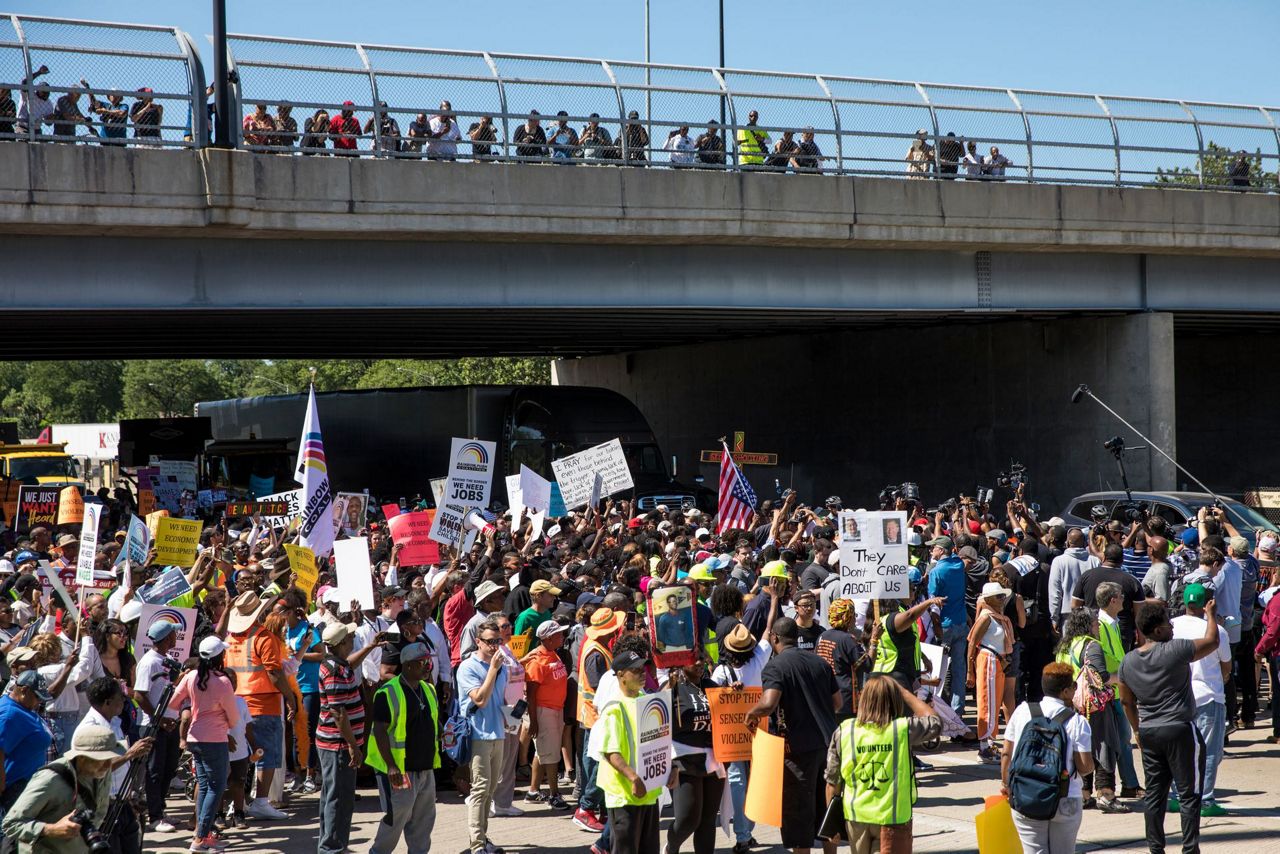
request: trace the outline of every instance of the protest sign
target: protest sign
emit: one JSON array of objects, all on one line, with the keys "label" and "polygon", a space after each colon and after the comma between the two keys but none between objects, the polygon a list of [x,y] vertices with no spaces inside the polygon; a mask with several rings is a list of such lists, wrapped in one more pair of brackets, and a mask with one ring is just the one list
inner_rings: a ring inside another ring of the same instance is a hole
[{"label": "protest sign", "polygon": [[160,519],[170,516],[169,511],[165,510],[156,510],[147,514],[145,518],[151,542],[154,542]]},{"label": "protest sign", "polygon": [[646,694],[636,698],[622,701],[630,704],[628,724],[632,731],[632,743],[635,747],[632,766],[643,782],[647,790],[652,791],[666,785],[671,769],[670,757],[671,747],[671,695],[668,689],[651,694]]},{"label": "protest sign", "polygon": [[356,536],[366,523],[366,511],[368,499],[368,495],[364,493],[339,492],[334,503],[335,533],[339,529],[349,536]]},{"label": "protest sign", "polygon": [[42,526],[53,527],[57,522],[60,495],[65,484],[47,484],[27,485],[19,485],[17,511],[13,526],[15,531],[26,532],[35,527]]},{"label": "protest sign", "polygon": [[333,545],[334,558],[336,565],[336,579],[341,603],[344,608],[352,601],[358,601],[363,610],[373,610],[377,608],[373,592],[371,565],[369,560],[368,541],[364,536],[335,541]]},{"label": "protest sign", "polygon": [[588,508],[596,508],[603,494],[603,477],[598,471],[593,478],[593,482],[588,504]]},{"label": "protest sign", "polygon": [[513,635],[508,645],[512,653],[518,659],[522,659],[528,652],[532,640],[531,635]]},{"label": "protest sign", "polygon": [[385,519],[390,520],[401,513],[400,507],[396,504],[389,503],[381,505],[381,509],[384,515]]},{"label": "protest sign", "polygon": [[489,506],[493,464],[496,454],[496,443],[480,440],[471,440],[454,437],[452,441],[450,456],[450,469],[443,496],[445,504],[465,508]]},{"label": "protest sign", "polygon": [[91,503],[82,507],[83,520],[80,537],[80,544],[76,567],[76,581],[78,585],[89,586],[94,583],[94,567],[96,556],[99,526],[103,505],[96,503]]},{"label": "protest sign", "polygon": [[567,515],[567,508],[562,496],[559,484],[553,481],[551,484],[551,490],[550,505],[546,513],[546,515],[552,518],[561,518]]},{"label": "protest sign", "polygon": [[531,528],[529,538],[532,539],[541,536],[542,530],[545,522],[546,514],[543,512],[537,512],[530,515]]},{"label": "protest sign", "polygon": [[255,498],[271,493],[274,489],[275,480],[274,476],[261,476],[249,474],[249,493]]},{"label": "protest sign", "polygon": [[431,540],[444,545],[457,546],[463,536],[466,513],[466,509],[452,505],[446,505],[436,509],[429,535]]},{"label": "protest sign", "polygon": [[399,566],[425,566],[438,563],[440,559],[439,546],[430,536],[436,511],[426,510],[401,514],[391,519],[388,524],[392,542],[398,545],[403,543],[403,547],[399,555]]},{"label": "protest sign", "polygon": [[176,625],[177,643],[168,651],[167,656],[178,662],[185,662],[190,656],[196,621],[196,610],[192,608],[182,608],[159,604],[144,604],[140,613],[137,632],[135,639],[134,653],[140,658],[154,645],[147,633],[149,629],[156,622],[167,622]]},{"label": "protest sign", "polygon": [[942,675],[944,671],[944,665],[948,662],[949,656],[946,649],[942,646],[925,643],[920,643],[922,661],[927,661],[927,672],[921,674],[921,681],[927,684],[941,685]]},{"label": "protest sign", "polygon": [[759,729],[755,733],[752,740],[751,766],[744,811],[747,817],[758,823],[780,827],[782,822],[781,809],[782,800],[779,789],[779,781],[783,780],[786,744],[784,739]]},{"label": "protest sign", "polygon": [[686,586],[671,586],[659,588],[651,588],[649,596],[650,632],[655,666],[661,668],[683,667],[692,664],[696,659],[695,639],[697,635],[697,629],[692,590]]},{"label": "protest sign", "polygon": [[898,511],[842,511],[839,515],[839,547],[841,571],[838,592],[835,597],[857,601],[879,599],[900,599],[909,597],[908,571],[909,567],[906,539],[906,513]]},{"label": "protest sign", "polygon": [[520,486],[521,475],[518,473],[504,477],[507,496],[507,502],[514,515],[517,509],[524,506],[523,497]]},{"label": "protest sign", "polygon": [[151,537],[150,532],[145,522],[135,515],[130,515],[126,528],[126,539],[116,559],[116,565],[122,565],[127,559],[138,566],[144,565],[150,547]]},{"label": "protest sign", "polygon": [[84,516],[84,500],[79,488],[73,485],[62,488],[59,495],[58,520],[57,524],[61,525],[74,524],[82,524]]},{"label": "protest sign", "polygon": [[550,505],[551,482],[542,477],[536,472],[521,464],[519,476],[519,489],[522,505],[536,511],[546,511]]},{"label": "protest sign", "polygon": [[155,579],[139,588],[135,595],[141,602],[159,605],[167,604],[191,592],[192,588],[186,577],[186,573],[179,567],[169,569]]},{"label": "protest sign", "polygon": [[433,497],[434,504],[438,507],[444,503],[445,490],[447,478],[433,478],[429,480],[429,484]]},{"label": "protest sign", "polygon": [[49,562],[42,560],[38,564],[42,585],[47,591],[55,592],[68,613],[77,613],[77,606],[61,579],[58,573],[54,572]]},{"label": "protest sign", "polygon": [[158,520],[155,536],[155,545],[157,552],[156,562],[163,565],[173,565],[181,567],[191,567],[195,561],[202,526],[198,520],[189,520],[170,517],[163,517]]},{"label": "protest sign", "polygon": [[284,548],[288,557],[290,569],[296,574],[298,587],[303,589],[310,597],[318,578],[318,570],[314,553],[310,548],[291,544],[284,544]]},{"label": "protest sign", "polygon": [[[749,761],[752,757],[752,730],[745,725],[745,715],[759,700],[762,694],[762,688],[744,688],[740,691],[729,688],[707,688],[706,695],[709,703],[711,716],[713,751],[716,760],[722,763],[737,761]],[[762,719],[760,723],[762,727],[766,725],[768,719]]]},{"label": "protest sign", "polygon": [[586,504],[591,496],[595,475],[599,473],[603,482],[603,495],[608,496],[635,487],[619,438],[610,441],[552,462],[552,466],[566,508],[572,509]]},{"label": "protest sign", "polygon": [[145,517],[157,509],[154,488],[154,479],[159,476],[159,468],[154,466],[137,468],[137,482],[138,512],[140,516]]},{"label": "protest sign", "polygon": [[298,517],[300,510],[301,490],[290,490],[259,497],[259,501],[265,502],[270,501],[282,501],[286,502],[288,509],[284,515],[263,516],[261,522],[274,530],[287,529],[294,519]]}]

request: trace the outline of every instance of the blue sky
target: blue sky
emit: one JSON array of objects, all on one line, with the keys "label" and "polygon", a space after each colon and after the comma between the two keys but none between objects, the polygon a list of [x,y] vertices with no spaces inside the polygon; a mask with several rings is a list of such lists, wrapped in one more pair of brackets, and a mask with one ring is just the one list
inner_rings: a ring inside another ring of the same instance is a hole
[{"label": "blue sky", "polygon": [[[789,4],[726,0],[726,63],[728,67],[1270,105],[1280,104],[1271,60],[1273,52],[1245,33],[1273,33],[1280,29],[1280,4],[1274,0],[1242,0],[1217,4],[1179,0],[1077,0],[1073,3],[914,4],[913,8],[941,10],[936,24],[904,14],[905,4],[818,0]],[[641,60],[643,56],[643,3],[638,0],[613,0],[603,3],[428,2],[356,3],[331,0],[228,0],[228,27],[233,32],[429,47]],[[175,25],[196,36],[203,52],[211,25],[209,0],[137,0],[108,4],[95,0],[12,0],[4,7],[11,12]],[[717,61],[717,4],[706,0],[652,0],[652,58],[658,62],[714,66]]]}]

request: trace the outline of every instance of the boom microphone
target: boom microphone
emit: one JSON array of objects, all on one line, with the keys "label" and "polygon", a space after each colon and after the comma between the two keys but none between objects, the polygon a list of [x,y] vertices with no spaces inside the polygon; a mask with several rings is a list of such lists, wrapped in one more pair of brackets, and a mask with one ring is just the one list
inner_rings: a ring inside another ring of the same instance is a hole
[{"label": "boom microphone", "polygon": [[1087,385],[1081,384],[1073,393],[1071,397],[1071,403],[1074,404],[1078,403],[1081,398],[1088,390]]}]

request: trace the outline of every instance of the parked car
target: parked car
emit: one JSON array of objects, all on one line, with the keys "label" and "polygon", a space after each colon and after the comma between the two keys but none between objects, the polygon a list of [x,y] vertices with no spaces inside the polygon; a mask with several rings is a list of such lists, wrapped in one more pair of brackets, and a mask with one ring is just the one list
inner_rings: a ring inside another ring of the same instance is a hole
[{"label": "parked car", "polygon": [[[1172,526],[1181,527],[1196,517],[1199,509],[1212,504],[1215,499],[1209,493],[1191,492],[1151,492],[1134,490],[1132,494],[1134,501],[1144,506],[1154,515],[1162,517]],[[1069,526],[1090,527],[1093,508],[1099,506],[1105,509],[1108,518],[1126,522],[1124,506],[1128,500],[1125,491],[1115,490],[1089,493],[1075,497],[1059,515]],[[1280,533],[1277,527],[1255,510],[1232,498],[1224,497],[1223,501],[1229,519],[1243,537],[1249,540],[1251,549],[1255,547],[1256,528]]]}]

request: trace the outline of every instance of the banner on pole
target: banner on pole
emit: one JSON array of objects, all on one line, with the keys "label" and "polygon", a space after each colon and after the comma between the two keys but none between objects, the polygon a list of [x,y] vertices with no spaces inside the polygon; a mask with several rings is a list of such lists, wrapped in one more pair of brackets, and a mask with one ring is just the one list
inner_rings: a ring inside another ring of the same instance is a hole
[{"label": "banner on pole", "polygon": [[81,507],[83,517],[76,568],[76,581],[78,585],[85,586],[93,585],[99,526],[103,505],[94,502]]}]

